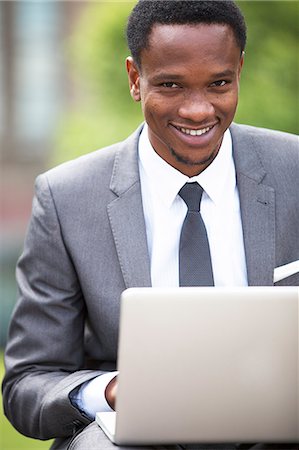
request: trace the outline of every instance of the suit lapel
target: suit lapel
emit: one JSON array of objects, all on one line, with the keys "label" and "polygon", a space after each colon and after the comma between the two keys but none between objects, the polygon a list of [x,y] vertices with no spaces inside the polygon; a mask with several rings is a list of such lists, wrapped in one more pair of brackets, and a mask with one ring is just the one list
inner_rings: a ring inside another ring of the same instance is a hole
[{"label": "suit lapel", "polygon": [[273,273],[275,265],[275,193],[273,188],[261,183],[265,178],[266,174],[259,157],[258,150],[255,146],[251,137],[236,125],[232,125],[231,129],[233,144],[233,151],[237,176],[237,182],[240,198],[241,212],[248,278],[249,285],[273,285]]},{"label": "suit lapel", "polygon": [[107,207],[108,214],[116,248],[122,272],[126,287],[144,287],[151,286],[150,268],[150,264],[147,245],[147,241],[140,186],[137,151],[138,141],[141,128],[122,144],[117,154],[116,154],[110,188],[117,196]]}]

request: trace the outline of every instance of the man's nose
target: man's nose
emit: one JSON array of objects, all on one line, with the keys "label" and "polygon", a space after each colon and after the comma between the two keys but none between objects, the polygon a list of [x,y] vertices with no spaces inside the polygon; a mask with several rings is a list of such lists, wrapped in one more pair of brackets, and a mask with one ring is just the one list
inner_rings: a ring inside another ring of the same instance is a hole
[{"label": "man's nose", "polygon": [[187,120],[197,123],[206,122],[214,117],[215,110],[212,104],[204,94],[200,92],[195,92],[193,91],[186,95],[184,101],[180,104],[178,112],[180,117]]}]

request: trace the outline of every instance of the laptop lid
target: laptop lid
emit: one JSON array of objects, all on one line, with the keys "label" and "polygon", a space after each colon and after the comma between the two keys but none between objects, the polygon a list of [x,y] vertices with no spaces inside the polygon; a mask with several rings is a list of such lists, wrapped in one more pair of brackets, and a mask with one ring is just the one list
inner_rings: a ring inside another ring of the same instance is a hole
[{"label": "laptop lid", "polygon": [[297,442],[299,438],[298,413],[299,398],[298,393],[298,288],[271,287],[225,288],[131,288],[122,293],[118,360],[119,382],[116,406],[117,413],[115,431],[110,438],[118,444],[148,444],[240,442]]}]

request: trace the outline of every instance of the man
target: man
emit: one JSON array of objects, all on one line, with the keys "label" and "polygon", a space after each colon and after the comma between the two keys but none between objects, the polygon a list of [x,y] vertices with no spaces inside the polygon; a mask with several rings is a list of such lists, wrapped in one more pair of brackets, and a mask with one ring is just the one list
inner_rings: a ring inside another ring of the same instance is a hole
[{"label": "man", "polygon": [[[38,178],[31,222],[24,250],[17,269],[20,297],[12,321],[6,355],[7,372],[3,387],[5,412],[15,427],[24,434],[41,439],[56,437],[54,449],[82,449],[111,448],[111,444],[93,421],[95,411],[114,407],[117,380],[115,376],[120,294],[126,288],[134,286],[179,286],[184,265],[179,260],[179,241],[188,206],[181,195],[186,182],[202,186],[201,214],[208,239],[208,258],[212,266],[211,283],[217,285],[274,285],[274,268],[299,260],[298,239],[299,210],[296,195],[298,183],[298,142],[295,136],[243,126],[231,125],[237,106],[240,74],[243,65],[246,30],[242,15],[233,2],[188,1],[178,2],[156,2],[140,1],[130,16],[127,33],[131,56],[127,60],[130,91],[134,100],[141,102],[146,123],[125,141],[56,168]],[[283,285],[298,285],[298,272],[276,283]],[[234,445],[225,448],[252,448]]]}]

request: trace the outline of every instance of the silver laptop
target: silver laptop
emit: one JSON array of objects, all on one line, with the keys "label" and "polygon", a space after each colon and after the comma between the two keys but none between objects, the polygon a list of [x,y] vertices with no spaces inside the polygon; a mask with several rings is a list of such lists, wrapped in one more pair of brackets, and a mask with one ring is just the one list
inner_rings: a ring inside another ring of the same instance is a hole
[{"label": "silver laptop", "polygon": [[118,357],[119,383],[115,413],[97,413],[96,420],[113,443],[127,445],[144,444],[255,442],[299,442],[298,343],[298,288],[269,287],[227,288],[134,288],[126,290],[121,297],[121,314]]}]

